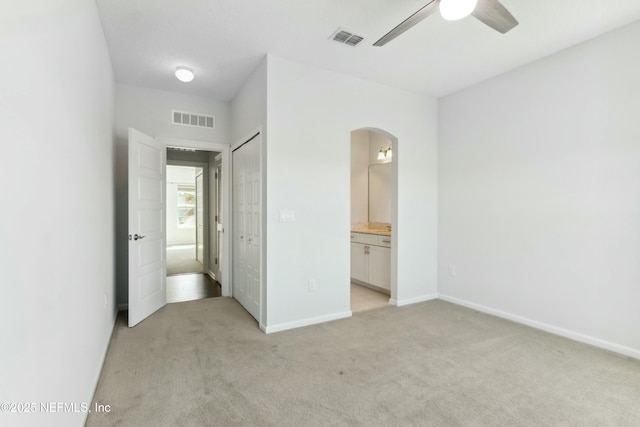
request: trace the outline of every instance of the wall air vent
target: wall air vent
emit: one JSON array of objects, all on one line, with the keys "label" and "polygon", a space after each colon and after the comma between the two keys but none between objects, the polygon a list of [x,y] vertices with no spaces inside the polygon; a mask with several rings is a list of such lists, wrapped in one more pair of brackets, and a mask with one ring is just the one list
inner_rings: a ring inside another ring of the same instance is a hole
[{"label": "wall air vent", "polygon": [[344,28],[340,28],[331,35],[330,39],[338,42],[344,44],[351,46],[355,46],[361,42],[364,38],[364,37],[357,35],[343,29]]},{"label": "wall air vent", "polygon": [[213,116],[187,112],[172,110],[172,124],[179,125],[194,126],[213,129],[215,126],[215,117]]}]

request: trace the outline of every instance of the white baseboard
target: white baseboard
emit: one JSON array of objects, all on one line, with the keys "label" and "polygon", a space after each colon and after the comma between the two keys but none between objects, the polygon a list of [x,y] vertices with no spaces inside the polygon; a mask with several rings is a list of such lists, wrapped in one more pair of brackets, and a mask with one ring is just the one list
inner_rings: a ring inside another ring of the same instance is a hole
[{"label": "white baseboard", "polygon": [[391,304],[399,307],[426,301],[433,300],[438,298],[438,294],[430,294],[417,297],[410,298],[398,300],[399,299],[390,299],[389,302]]},{"label": "white baseboard", "polygon": [[288,322],[274,325],[270,326],[266,326],[260,323],[260,328],[267,334],[312,325],[340,319],[347,318],[353,316],[351,311],[344,312],[304,319],[292,322]]},{"label": "white baseboard", "polygon": [[[98,370],[95,376],[93,391],[91,398],[88,402],[93,402],[97,388],[101,375],[109,348],[117,323],[117,311],[113,316],[113,321],[111,327],[111,331],[101,356],[102,356],[100,361]],[[84,423],[86,423],[88,416],[88,411],[84,415]]]},{"label": "white baseboard", "polygon": [[534,320],[506,312],[481,305],[446,295],[439,294],[438,298],[451,303],[469,308],[522,324],[557,335],[597,347],[625,355],[636,359],[640,359],[640,350],[627,347],[606,341],[576,332],[558,327]]}]

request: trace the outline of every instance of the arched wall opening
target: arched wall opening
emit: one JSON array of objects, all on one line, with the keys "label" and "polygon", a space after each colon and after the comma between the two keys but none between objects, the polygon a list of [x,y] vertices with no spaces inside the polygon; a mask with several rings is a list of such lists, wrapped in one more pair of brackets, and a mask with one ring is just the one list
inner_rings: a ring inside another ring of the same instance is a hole
[{"label": "arched wall opening", "polygon": [[[350,285],[353,290],[352,284],[364,286],[379,292],[389,293],[388,303],[397,305],[398,289],[397,255],[398,205],[398,173],[400,162],[398,138],[386,130],[374,127],[365,127],[351,130],[351,188],[350,192],[351,204],[351,278]],[[350,299],[352,311],[360,311],[357,295],[353,294]],[[388,193],[388,206],[380,207],[380,200],[386,198]],[[380,281],[380,274],[388,274],[388,279]],[[367,191],[364,195],[365,184]]]}]

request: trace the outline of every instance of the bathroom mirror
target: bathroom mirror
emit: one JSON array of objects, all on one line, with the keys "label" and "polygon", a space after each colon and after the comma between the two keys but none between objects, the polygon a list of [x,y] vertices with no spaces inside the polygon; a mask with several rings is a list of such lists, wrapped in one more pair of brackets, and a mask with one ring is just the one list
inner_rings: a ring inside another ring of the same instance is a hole
[{"label": "bathroom mirror", "polygon": [[370,223],[391,223],[391,199],[392,163],[383,163],[369,166],[369,210],[368,214]]}]

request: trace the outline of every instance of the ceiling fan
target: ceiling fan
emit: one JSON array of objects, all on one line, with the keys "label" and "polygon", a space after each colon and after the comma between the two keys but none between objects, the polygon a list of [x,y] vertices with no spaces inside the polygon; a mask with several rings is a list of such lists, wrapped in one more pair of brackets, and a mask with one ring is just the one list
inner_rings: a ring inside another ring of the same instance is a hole
[{"label": "ceiling fan", "polygon": [[503,34],[509,31],[519,24],[513,16],[498,0],[432,0],[426,5],[402,22],[373,44],[373,46],[382,46],[389,42],[432,14],[439,9],[442,16],[448,20],[457,20],[469,15],[473,16],[488,26]]}]

